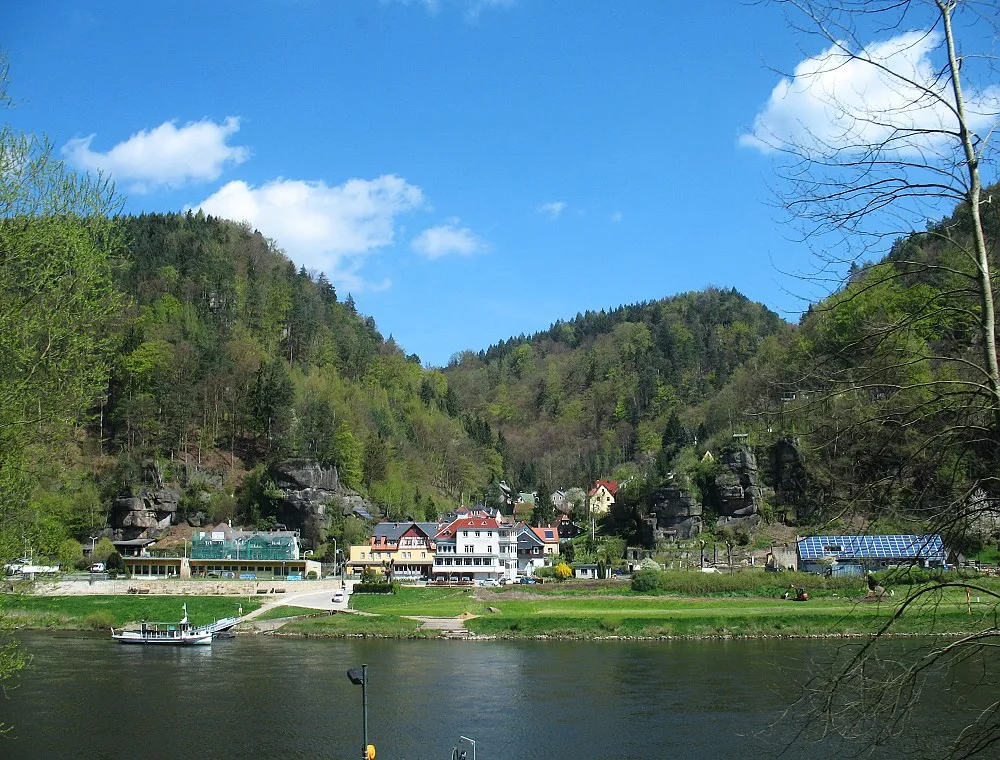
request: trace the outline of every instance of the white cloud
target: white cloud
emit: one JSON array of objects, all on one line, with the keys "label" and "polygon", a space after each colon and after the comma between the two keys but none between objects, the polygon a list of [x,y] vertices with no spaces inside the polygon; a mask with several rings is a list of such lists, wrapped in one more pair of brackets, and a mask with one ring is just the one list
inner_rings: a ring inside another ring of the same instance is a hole
[{"label": "white cloud", "polygon": [[544,203],[537,207],[537,212],[548,216],[553,219],[560,217],[567,207],[567,202],[559,201],[550,202]]},{"label": "white cloud", "polygon": [[614,211],[610,216],[610,221],[614,223],[618,223],[622,221],[623,215],[621,211]]},{"label": "white cloud", "polygon": [[456,254],[464,256],[469,256],[487,249],[486,243],[468,228],[459,226],[459,220],[453,219],[447,224],[426,229],[415,238],[412,243],[413,249],[430,259],[436,259],[449,254]]},{"label": "white cloud", "polygon": [[277,179],[257,188],[240,181],[230,182],[198,205],[207,214],[248,223],[276,241],[297,264],[327,272],[332,283],[349,290],[382,289],[389,286],[388,280],[378,284],[365,283],[360,273],[365,256],[394,242],[396,216],[422,206],[424,198],[420,188],[395,175],[385,175],[372,180],[352,179],[338,186],[330,186],[322,182]]},{"label": "white cloud", "polygon": [[[952,98],[949,82],[937,78],[932,56],[943,42],[939,32],[910,31],[881,42],[872,43],[852,57],[845,53],[847,43],[839,43],[797,65],[791,78],[782,78],[772,92],[766,107],[756,116],[751,132],[740,137],[739,144],[767,152],[788,145],[824,152],[881,143],[892,136],[895,129],[911,133],[891,149],[906,153],[939,146],[946,137],[912,131],[954,129],[954,117],[945,104],[921,92],[921,86],[951,102]],[[967,91],[965,95],[974,128],[979,129],[991,123],[1000,110],[1000,87],[992,86],[983,92]]]},{"label": "white cloud", "polygon": [[95,135],[70,140],[61,150],[67,161],[83,170],[101,170],[109,174],[118,182],[130,183],[129,190],[140,194],[158,186],[177,187],[193,182],[211,181],[218,178],[225,167],[242,163],[249,157],[249,148],[228,145],[227,140],[240,129],[240,120],[230,116],[220,125],[208,120],[188,123],[178,128],[172,120],[150,130],[142,130],[104,153],[90,149]]}]

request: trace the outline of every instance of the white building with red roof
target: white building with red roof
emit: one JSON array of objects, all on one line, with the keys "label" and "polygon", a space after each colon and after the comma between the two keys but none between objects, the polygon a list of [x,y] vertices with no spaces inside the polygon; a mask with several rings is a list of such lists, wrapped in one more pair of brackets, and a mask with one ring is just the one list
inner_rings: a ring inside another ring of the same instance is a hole
[{"label": "white building with red roof", "polygon": [[607,513],[615,502],[615,495],[618,489],[618,483],[614,480],[596,480],[593,488],[588,491],[588,504],[591,516],[599,516]]},{"label": "white building with red roof", "polygon": [[517,540],[513,526],[499,523],[496,519],[483,512],[463,512],[454,520],[440,528],[435,537],[436,551],[432,572],[435,580],[448,582],[496,580],[515,581],[517,568]]}]

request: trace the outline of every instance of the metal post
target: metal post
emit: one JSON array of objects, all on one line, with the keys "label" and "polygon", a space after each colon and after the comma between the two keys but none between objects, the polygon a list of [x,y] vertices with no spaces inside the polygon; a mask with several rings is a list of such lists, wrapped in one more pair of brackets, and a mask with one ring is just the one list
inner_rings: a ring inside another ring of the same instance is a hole
[{"label": "metal post", "polygon": [[360,670],[356,669],[349,669],[347,672],[348,677],[354,685],[360,685],[362,688],[363,702],[363,729],[362,760],[368,760],[368,731],[367,708],[367,664],[363,664]]},{"label": "metal post", "polygon": [[367,664],[362,664],[362,681],[363,705],[363,733],[362,760],[367,760],[368,752],[368,713],[367,690]]},{"label": "metal post", "polygon": [[472,750],[473,754],[472,756],[472,760],[476,760],[476,742],[472,739],[464,736],[460,736],[460,741],[465,741],[472,745]]}]

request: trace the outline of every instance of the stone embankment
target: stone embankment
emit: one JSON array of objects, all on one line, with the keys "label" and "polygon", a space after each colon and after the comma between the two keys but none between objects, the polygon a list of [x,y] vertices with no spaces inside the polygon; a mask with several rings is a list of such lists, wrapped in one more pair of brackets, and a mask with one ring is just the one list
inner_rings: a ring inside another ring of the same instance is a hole
[{"label": "stone embankment", "polygon": [[141,594],[191,596],[208,595],[231,596],[298,595],[316,592],[334,591],[341,588],[340,580],[331,579],[295,581],[271,580],[258,580],[254,581],[209,579],[203,580],[159,579],[97,579],[79,577],[65,578],[51,582],[40,582],[35,585],[34,594],[47,596]]}]

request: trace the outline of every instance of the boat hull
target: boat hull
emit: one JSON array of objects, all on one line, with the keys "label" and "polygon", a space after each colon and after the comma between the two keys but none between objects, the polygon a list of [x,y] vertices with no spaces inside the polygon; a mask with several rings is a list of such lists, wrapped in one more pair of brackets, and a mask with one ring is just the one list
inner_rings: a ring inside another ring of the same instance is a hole
[{"label": "boat hull", "polygon": [[125,644],[156,645],[191,646],[212,645],[212,633],[166,637],[157,637],[145,636],[138,632],[125,631],[118,633],[112,633],[112,637],[119,642]]}]

